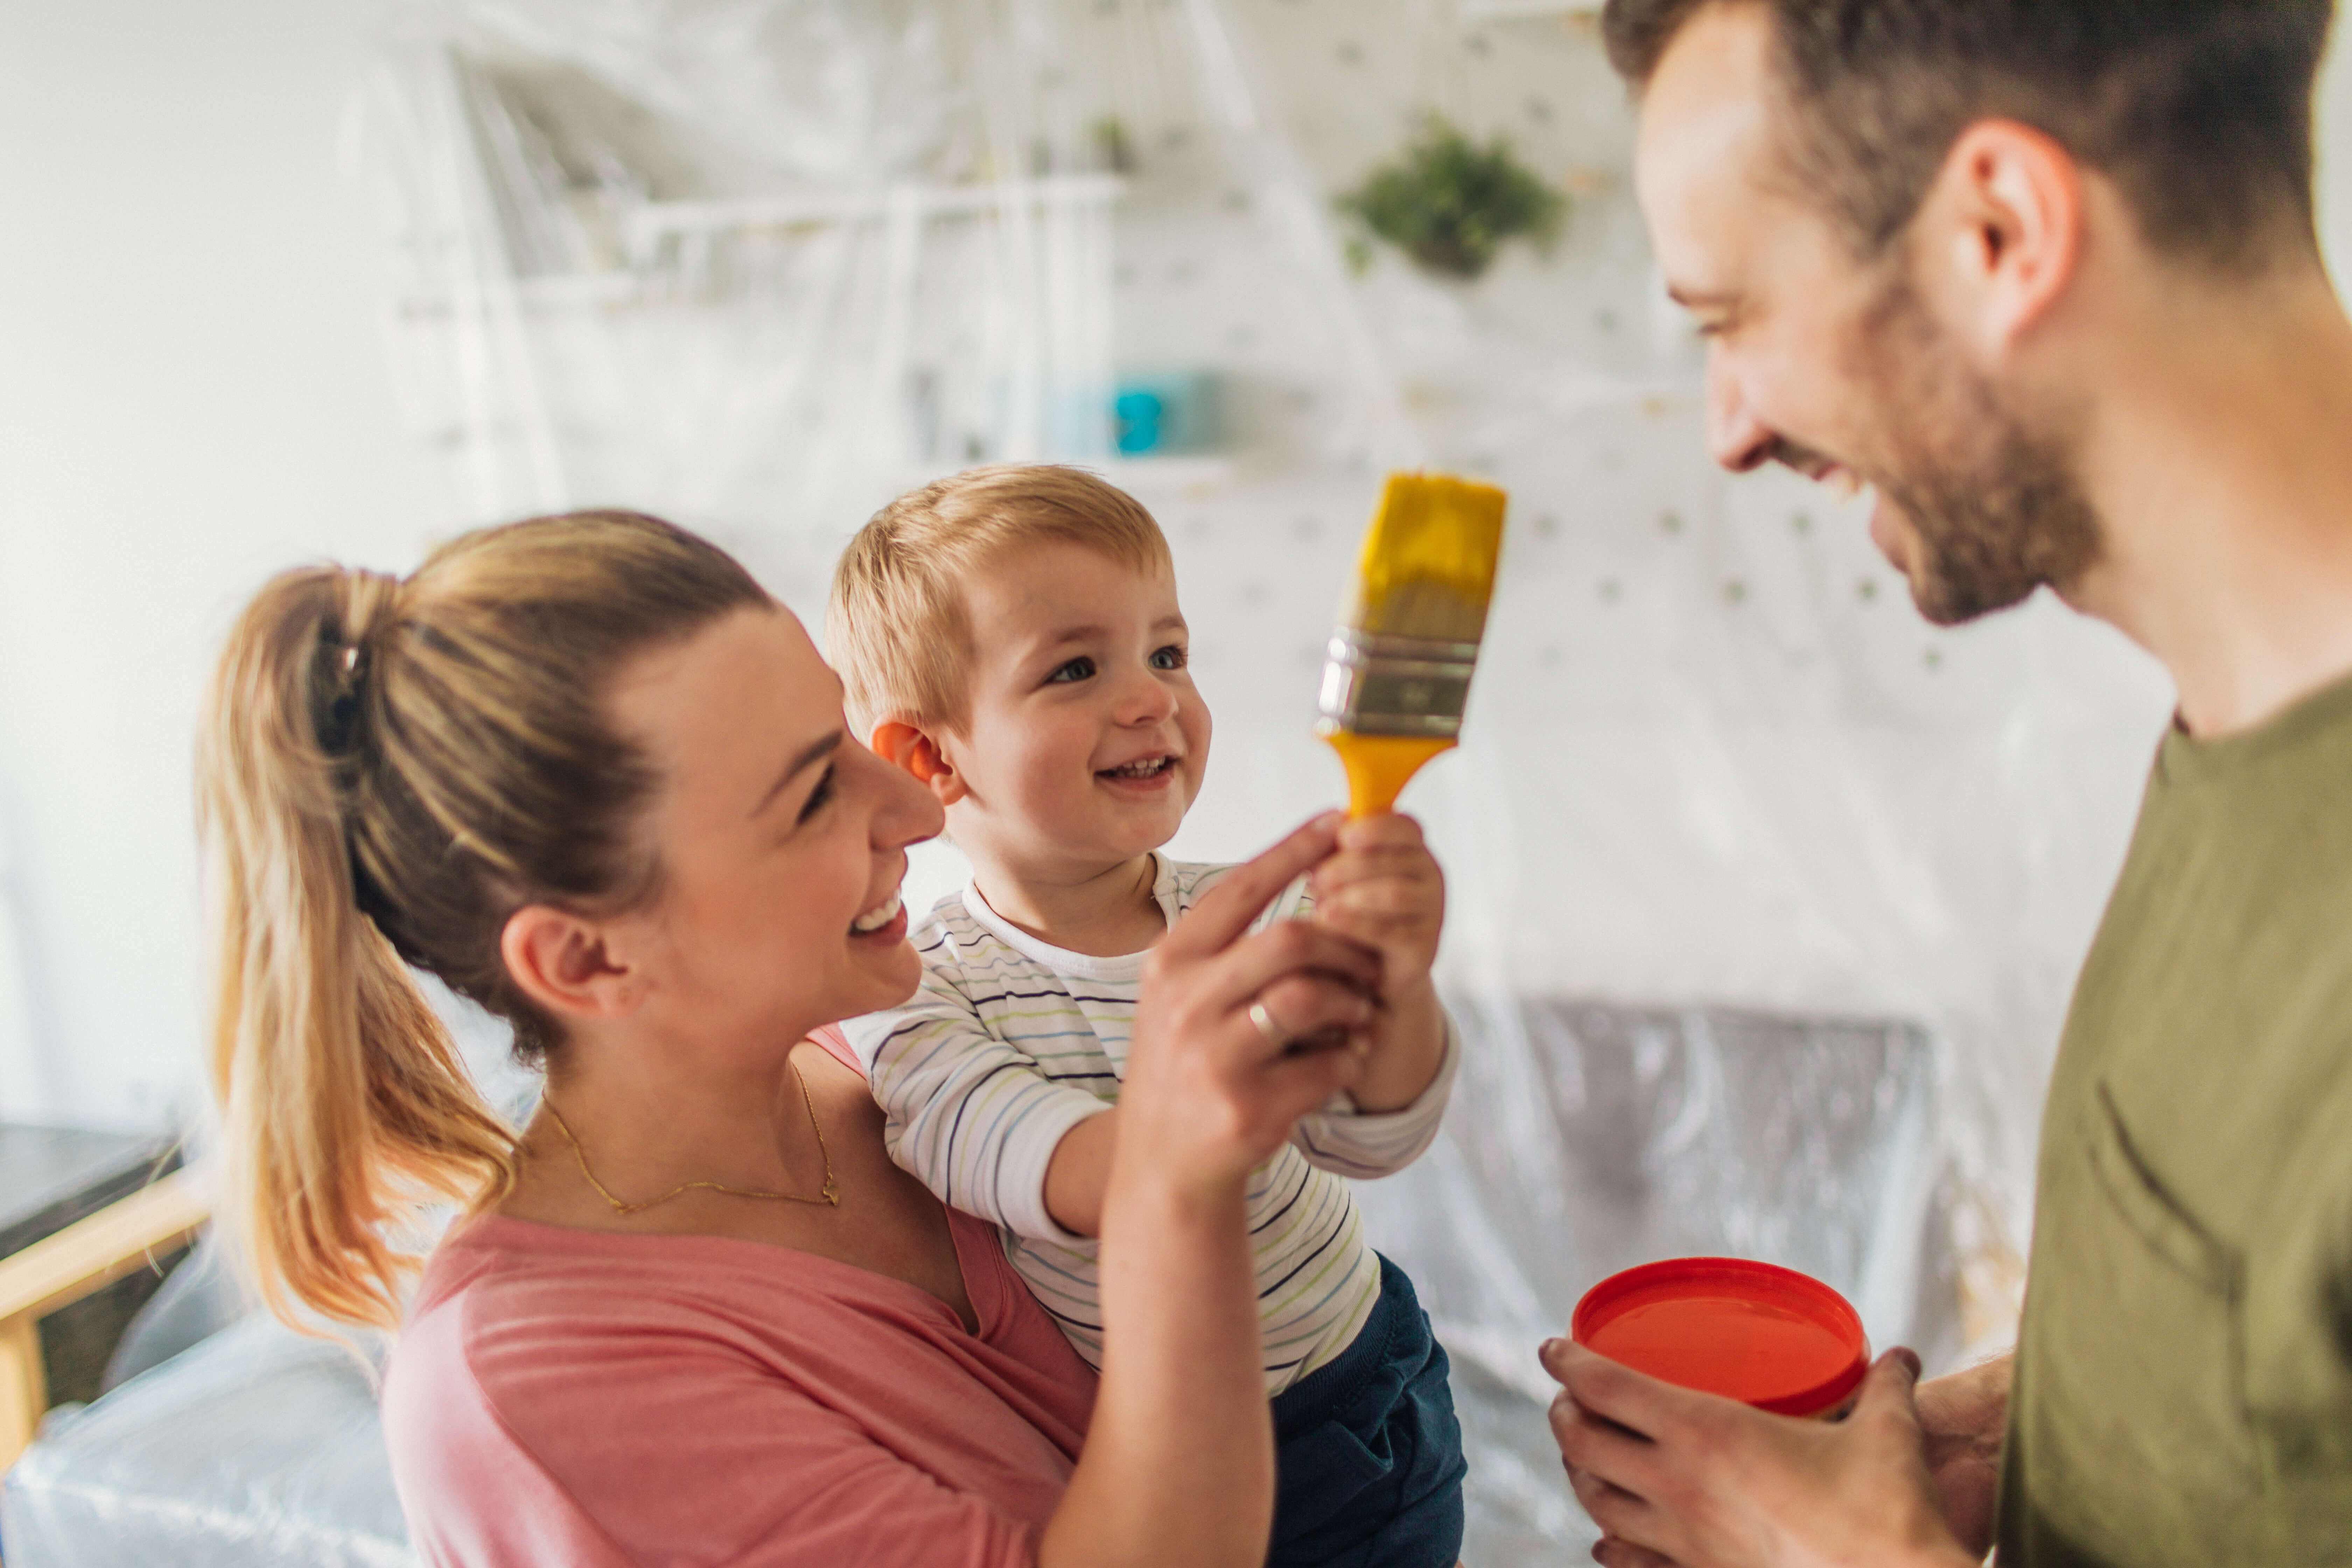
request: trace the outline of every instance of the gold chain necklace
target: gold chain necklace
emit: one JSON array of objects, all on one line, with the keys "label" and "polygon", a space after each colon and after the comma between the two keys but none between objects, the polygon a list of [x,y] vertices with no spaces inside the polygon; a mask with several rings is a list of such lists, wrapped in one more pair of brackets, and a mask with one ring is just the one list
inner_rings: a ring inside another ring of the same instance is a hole
[{"label": "gold chain necklace", "polygon": [[625,1202],[605,1187],[589,1166],[583,1145],[553,1103],[542,1094],[541,1102],[570,1143],[582,1174],[618,1215],[630,1215],[650,1209],[690,1191],[703,1190],[748,1198],[838,1206],[840,1195],[824,1138],[804,1079],[795,1065],[792,1069],[802,1093],[824,1164],[824,1182],[817,1196],[739,1188],[708,1181],[687,1182],[656,1198],[635,1204]]}]

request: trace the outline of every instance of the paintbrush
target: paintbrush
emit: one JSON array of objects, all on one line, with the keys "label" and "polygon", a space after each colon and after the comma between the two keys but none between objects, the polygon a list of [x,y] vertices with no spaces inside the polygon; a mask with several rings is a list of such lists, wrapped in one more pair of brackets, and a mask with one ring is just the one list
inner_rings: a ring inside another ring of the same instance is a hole
[{"label": "paintbrush", "polygon": [[1391,474],[1364,542],[1354,596],[1330,644],[1320,692],[1318,732],[1338,751],[1349,778],[1352,818],[1391,811],[1406,784],[1427,761],[1457,742],[1496,572],[1507,498],[1499,489],[1441,474]]}]

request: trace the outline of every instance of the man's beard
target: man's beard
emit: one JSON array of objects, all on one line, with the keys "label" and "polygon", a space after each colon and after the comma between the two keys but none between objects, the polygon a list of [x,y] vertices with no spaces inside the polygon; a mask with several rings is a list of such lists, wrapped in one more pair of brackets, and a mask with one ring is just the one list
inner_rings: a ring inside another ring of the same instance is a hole
[{"label": "man's beard", "polygon": [[1893,456],[1868,477],[1913,528],[1920,552],[1912,568],[1913,596],[1921,614],[1933,624],[1951,626],[2017,605],[2044,584],[2064,593],[2098,562],[2103,551],[2103,527],[2058,436],[2029,427],[1939,332],[1905,279],[1895,279],[1864,323],[1864,354],[1874,363],[1880,406],[1894,417]]}]

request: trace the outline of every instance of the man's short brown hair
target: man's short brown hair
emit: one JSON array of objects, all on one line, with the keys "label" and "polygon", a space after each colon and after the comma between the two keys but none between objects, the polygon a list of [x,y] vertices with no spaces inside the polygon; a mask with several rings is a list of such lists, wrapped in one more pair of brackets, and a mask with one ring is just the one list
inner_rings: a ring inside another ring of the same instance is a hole
[{"label": "man's short brown hair", "polygon": [[2118,184],[2152,247],[2235,271],[2259,271],[2288,247],[2315,257],[2311,95],[2335,10],[2334,0],[1608,0],[1601,23],[1612,64],[1639,89],[1692,16],[1714,4],[1761,4],[1771,16],[1777,77],[1792,110],[1789,147],[1808,183],[1817,185],[1859,255],[1875,257],[1906,228],[1955,140],[1972,121],[2006,117],[2037,127]]},{"label": "man's short brown hair", "polygon": [[1143,573],[1173,570],[1166,540],[1148,510],[1131,497],[1086,469],[1062,466],[1003,464],[966,470],[903,495],[877,512],[851,541],[835,569],[826,619],[828,654],[845,682],[849,715],[863,733],[887,720],[957,729],[969,719],[969,673],[975,644],[962,585],[994,560],[1024,543],[1056,542],[1085,544]]}]

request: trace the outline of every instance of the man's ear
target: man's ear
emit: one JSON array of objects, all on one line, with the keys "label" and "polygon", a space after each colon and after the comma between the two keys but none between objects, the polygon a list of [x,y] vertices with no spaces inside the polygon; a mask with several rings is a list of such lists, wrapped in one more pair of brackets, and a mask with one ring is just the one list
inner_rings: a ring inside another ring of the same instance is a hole
[{"label": "man's ear", "polygon": [[604,931],[593,922],[546,905],[528,905],[510,915],[501,932],[500,952],[509,975],[530,1000],[551,1015],[582,1018],[614,1018],[633,1011],[643,997],[640,977],[612,954]]},{"label": "man's ear", "polygon": [[1958,309],[1952,319],[1990,361],[1999,358],[2045,320],[2076,277],[2083,258],[2085,211],[2084,170],[2071,153],[2046,133],[2014,121],[1994,119],[1973,123],[1955,141],[1927,206],[1940,226]]},{"label": "man's ear", "polygon": [[943,807],[962,799],[970,791],[934,738],[917,726],[899,721],[887,721],[875,727],[868,745],[875,753],[929,786]]}]

